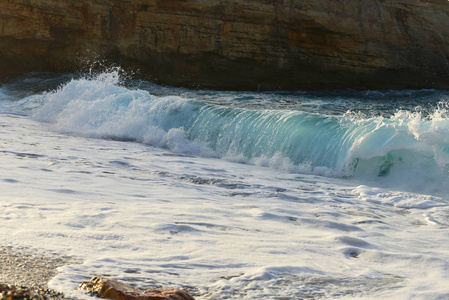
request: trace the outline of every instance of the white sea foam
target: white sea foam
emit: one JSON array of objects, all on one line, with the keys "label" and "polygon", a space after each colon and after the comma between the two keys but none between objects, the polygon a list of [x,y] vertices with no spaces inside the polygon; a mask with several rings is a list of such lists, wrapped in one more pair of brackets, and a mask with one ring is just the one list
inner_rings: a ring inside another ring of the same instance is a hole
[{"label": "white sea foam", "polygon": [[402,208],[416,208],[425,209],[434,207],[445,206],[449,204],[445,201],[440,198],[432,196],[422,195],[418,195],[410,193],[398,192],[394,192],[383,189],[364,186],[359,186],[353,190],[354,194],[359,194],[358,198],[362,200],[369,201],[375,203],[379,203],[384,204],[391,205]]},{"label": "white sea foam", "polygon": [[96,80],[81,79],[72,81],[54,92],[27,98],[22,102],[43,103],[34,117],[38,120],[51,123],[51,127],[55,130],[90,137],[125,140],[129,139],[155,146],[168,148],[178,153],[211,157],[218,156],[205,142],[188,140],[182,127],[163,129],[165,123],[169,123],[171,119],[163,120],[164,116],[184,106],[188,105],[187,101],[178,97],[167,97],[157,100],[147,92],[142,90],[131,90],[117,85],[119,78],[117,73],[100,75]]},{"label": "white sea foam", "polygon": [[[43,95],[47,104],[39,112],[39,118],[53,123],[41,124],[19,116],[0,114],[0,145],[2,160],[0,176],[1,202],[0,227],[9,234],[0,236],[0,244],[43,249],[77,257],[82,263],[63,267],[49,286],[65,292],[68,297],[92,299],[75,289],[80,282],[94,276],[108,276],[144,288],[160,286],[186,288],[199,299],[354,298],[401,299],[446,297],[449,293],[449,252],[445,246],[449,241],[446,232],[449,224],[448,199],[364,185],[353,185],[350,181],[312,175],[287,173],[292,171],[317,172],[310,165],[298,166],[281,154],[251,159],[255,165],[239,164],[216,158],[180,155],[163,148],[176,149],[176,144],[186,150],[186,143],[192,143],[192,154],[210,146],[194,146],[196,141],[186,141],[186,130],[176,126],[167,130],[161,125],[147,124],[144,131],[140,125],[148,120],[134,115],[130,111],[151,110],[147,103],[154,97],[141,90],[128,92],[118,85],[101,97],[89,97],[91,86],[81,80],[70,83],[57,92]],[[182,104],[196,110],[193,104],[178,97],[163,97],[159,105],[175,112]],[[76,96],[68,90],[84,83],[90,90]],[[62,98],[51,103],[61,92],[74,98],[61,107]],[[124,124],[115,124],[100,113],[113,114]],[[119,141],[89,138],[93,136],[123,138]],[[40,102],[42,98],[26,98],[28,104]],[[116,104],[114,110],[107,106],[100,104],[108,101]],[[289,172],[283,172],[259,166],[272,166]],[[249,157],[234,155],[245,162]],[[156,108],[155,117],[163,117]],[[133,141],[127,142],[125,137],[133,137]],[[137,139],[148,144],[134,143]]]},{"label": "white sea foam", "polygon": [[30,111],[36,120],[47,122],[53,130],[88,137],[122,140],[130,140],[168,149],[176,153],[206,157],[222,158],[229,161],[268,167],[290,173],[307,174],[335,177],[354,178],[356,182],[374,184],[385,187],[441,195],[448,194],[449,142],[446,136],[449,130],[449,122],[444,104],[425,117],[422,111],[409,112],[399,111],[389,119],[383,116],[367,117],[350,113],[337,117],[299,111],[271,110],[260,110],[205,103],[191,95],[184,97],[173,95],[152,95],[148,91],[136,88],[132,89],[121,85],[118,71],[87,79],[74,79],[54,91],[31,96],[19,101],[22,108]]}]

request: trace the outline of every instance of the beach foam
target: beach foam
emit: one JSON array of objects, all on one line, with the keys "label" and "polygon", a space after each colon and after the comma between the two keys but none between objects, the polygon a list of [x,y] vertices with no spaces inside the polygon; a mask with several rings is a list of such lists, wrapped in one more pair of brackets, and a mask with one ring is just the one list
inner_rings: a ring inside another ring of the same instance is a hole
[{"label": "beach foam", "polygon": [[[433,146],[444,145],[445,116],[437,116],[436,111],[411,113],[396,109],[396,117],[322,113],[284,109],[262,109],[246,94],[240,95],[245,104],[221,105],[211,100],[202,101],[198,94],[216,95],[213,91],[189,92],[151,87],[146,89],[124,85],[117,77],[74,79],[53,90],[33,94],[22,99],[2,100],[0,109],[8,108],[0,114],[0,154],[2,158],[0,177],[0,225],[6,234],[0,236],[0,245],[12,245],[73,256],[83,263],[63,266],[49,284],[74,299],[92,299],[74,288],[94,276],[107,276],[143,288],[166,287],[185,288],[198,299],[259,299],[302,298],[425,299],[448,296],[449,252],[445,246],[448,242],[449,208],[444,186],[432,185],[433,180],[444,181],[444,147],[441,165],[437,161]],[[303,101],[318,95],[293,94],[275,94],[273,98],[298,97]],[[284,138],[291,136],[285,148],[270,138],[278,134]],[[324,108],[329,99],[321,98],[312,105]],[[22,114],[8,113],[12,106]]]}]

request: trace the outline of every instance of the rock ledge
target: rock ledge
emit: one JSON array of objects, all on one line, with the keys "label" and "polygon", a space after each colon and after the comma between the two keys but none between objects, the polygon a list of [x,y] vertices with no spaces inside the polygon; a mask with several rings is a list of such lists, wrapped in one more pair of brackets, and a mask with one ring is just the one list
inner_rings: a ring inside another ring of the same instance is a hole
[{"label": "rock ledge", "polygon": [[158,83],[199,88],[232,89],[236,90],[281,89],[285,90],[350,88],[361,89],[449,88],[449,0],[361,0],[357,1],[335,0],[215,0],[211,1],[191,0],[162,1],[158,0],[10,0],[0,2],[0,80],[30,71],[79,71],[96,60],[104,60],[124,68],[138,77]]}]

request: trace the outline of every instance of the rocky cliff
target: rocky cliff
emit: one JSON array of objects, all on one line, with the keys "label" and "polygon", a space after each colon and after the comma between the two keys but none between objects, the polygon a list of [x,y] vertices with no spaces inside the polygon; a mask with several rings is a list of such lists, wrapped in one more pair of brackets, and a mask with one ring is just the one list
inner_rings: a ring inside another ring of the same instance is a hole
[{"label": "rocky cliff", "polygon": [[164,84],[225,89],[323,89],[346,88],[369,89],[398,88],[449,88],[449,2],[444,0],[202,0],[4,0],[0,2],[0,79],[30,71],[77,71],[96,60],[107,60],[134,72],[135,76]]}]

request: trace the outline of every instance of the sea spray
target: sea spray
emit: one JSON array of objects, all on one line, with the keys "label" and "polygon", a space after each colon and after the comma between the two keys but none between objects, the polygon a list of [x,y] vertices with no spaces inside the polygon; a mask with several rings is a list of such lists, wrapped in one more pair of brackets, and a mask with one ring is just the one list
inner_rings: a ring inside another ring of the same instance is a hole
[{"label": "sea spray", "polygon": [[[193,91],[157,86],[147,82],[132,82],[105,74],[101,77],[74,78],[55,85],[37,84],[29,91],[25,82],[39,82],[32,79],[1,86],[9,98],[0,100],[1,209],[0,226],[9,234],[0,236],[1,243],[34,251],[44,250],[75,258],[84,263],[63,266],[48,285],[74,299],[89,299],[75,289],[81,282],[95,276],[106,276],[146,289],[162,286],[187,289],[198,299],[336,298],[431,299],[448,297],[449,252],[445,246],[448,242],[449,210],[445,167],[447,118],[443,91],[411,91],[259,93],[239,92]],[[307,173],[343,177],[331,178]],[[20,94],[13,89],[20,85]]]},{"label": "sea spray", "polygon": [[392,116],[368,116],[360,112],[332,115],[294,109],[268,109],[264,107],[212,103],[199,97],[176,95],[154,95],[146,90],[124,86],[116,72],[101,74],[95,77],[75,79],[55,90],[23,99],[22,104],[31,109],[35,119],[49,123],[54,130],[90,137],[120,140],[130,140],[168,149],[178,153],[198,156],[223,158],[233,161],[271,167],[293,173],[303,173],[348,178],[417,191],[424,189],[432,193],[445,193],[449,158],[449,123],[445,106],[441,104],[431,112],[397,110]]}]

